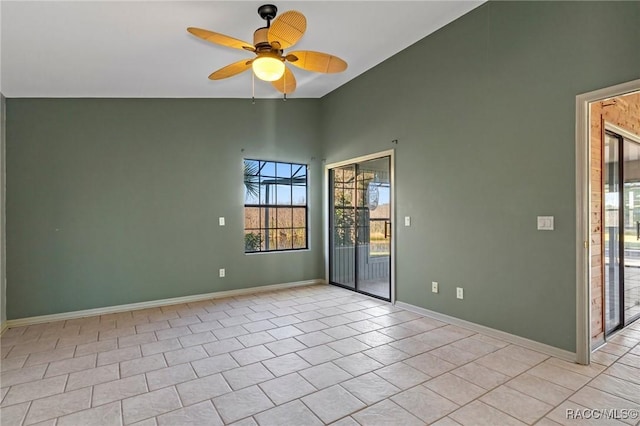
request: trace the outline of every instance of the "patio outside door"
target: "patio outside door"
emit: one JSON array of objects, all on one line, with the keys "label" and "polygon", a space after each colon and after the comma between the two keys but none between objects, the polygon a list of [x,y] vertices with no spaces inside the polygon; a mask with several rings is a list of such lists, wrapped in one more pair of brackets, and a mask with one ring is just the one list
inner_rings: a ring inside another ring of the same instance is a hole
[{"label": "patio outside door", "polygon": [[608,335],[640,318],[640,144],[608,130],[605,134],[604,151],[604,171],[603,175],[605,200],[604,231],[605,289],[605,335]]},{"label": "patio outside door", "polygon": [[379,158],[334,168],[329,170],[330,206],[329,236],[330,240],[329,261],[329,279],[330,283],[386,300],[391,300],[391,207],[390,156]]}]

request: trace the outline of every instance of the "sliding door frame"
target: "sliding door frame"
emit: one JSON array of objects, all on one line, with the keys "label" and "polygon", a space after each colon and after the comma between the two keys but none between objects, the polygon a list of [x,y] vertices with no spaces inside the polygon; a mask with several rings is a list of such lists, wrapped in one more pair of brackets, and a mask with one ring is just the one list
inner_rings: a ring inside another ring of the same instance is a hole
[{"label": "sliding door frame", "polygon": [[[603,291],[604,295],[602,308],[604,312],[605,318],[603,322],[603,329],[605,341],[612,334],[624,327],[624,307],[625,265],[625,224],[624,217],[625,213],[624,194],[624,154],[623,150],[624,142],[624,138],[618,134],[614,133],[605,125],[604,134],[616,139],[618,157],[617,159],[618,167],[616,172],[618,185],[617,191],[612,191],[618,193],[618,213],[616,219],[618,223],[617,232],[617,253],[610,253],[609,265],[613,261],[617,254],[618,260],[618,264],[612,267],[617,268],[618,279],[616,285],[618,293],[618,322],[616,326],[612,328],[608,328],[606,316],[607,308],[612,309],[609,302],[610,295],[609,284],[606,280],[603,283]],[[604,236],[604,229],[607,228],[607,214],[602,216],[602,227]],[[603,149],[603,184],[605,183],[604,166],[606,163],[606,155]],[[602,262],[605,266],[607,256],[605,255]],[[603,189],[603,200],[605,199],[605,193]],[[604,273],[603,279],[607,277]],[[609,236],[610,241],[613,237]],[[603,201],[603,209],[605,204]]]},{"label": "sliding door frame", "polygon": [[[604,126],[604,132],[617,139],[619,160],[618,173],[619,187],[619,202],[620,208],[618,220],[620,225],[619,228],[619,253],[620,261],[618,266],[619,270],[618,290],[619,292],[618,309],[619,323],[615,328],[607,330],[606,323],[604,329],[605,341],[612,335],[628,326],[640,318],[636,315],[627,321],[625,309],[626,303],[626,287],[627,289],[625,262],[626,258],[625,249],[624,220],[625,196],[624,198],[625,170],[624,158],[625,150],[625,142],[640,145],[640,138],[636,135],[626,130],[611,123],[605,121]],[[606,311],[606,305],[607,301],[605,297],[603,309]]]},{"label": "sliding door frame", "polygon": [[324,251],[325,275],[325,283],[330,284],[330,272],[329,268],[330,250],[331,251],[329,230],[330,224],[329,206],[331,198],[329,192],[330,170],[335,168],[385,157],[389,157],[390,167],[390,177],[391,221],[392,225],[391,236],[390,282],[390,303],[395,304],[396,299],[395,282],[396,236],[395,197],[395,167],[394,150],[387,150],[341,161],[325,165],[324,171],[323,188],[323,229]]}]

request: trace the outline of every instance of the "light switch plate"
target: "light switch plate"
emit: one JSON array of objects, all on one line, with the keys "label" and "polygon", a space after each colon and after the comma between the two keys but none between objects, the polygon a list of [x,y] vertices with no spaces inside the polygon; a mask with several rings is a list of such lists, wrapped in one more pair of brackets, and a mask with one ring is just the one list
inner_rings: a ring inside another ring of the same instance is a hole
[{"label": "light switch plate", "polygon": [[226,272],[224,268],[220,268],[219,271],[219,277],[221,277],[221,278],[226,276]]},{"label": "light switch plate", "polygon": [[434,293],[438,293],[439,289],[438,288],[438,282],[434,282],[436,281],[432,282],[432,292]]},{"label": "light switch plate", "polygon": [[225,218],[223,217],[219,217],[219,226],[225,226]]},{"label": "light switch plate", "polygon": [[457,299],[462,299],[464,298],[464,294],[463,289],[464,288],[458,287],[456,289],[456,295]]},{"label": "light switch plate", "polygon": [[554,216],[538,216],[537,219],[537,229],[540,230],[554,230]]},{"label": "light switch plate", "polygon": [[405,216],[404,221],[404,225],[407,227],[411,226],[411,217],[409,216]]}]

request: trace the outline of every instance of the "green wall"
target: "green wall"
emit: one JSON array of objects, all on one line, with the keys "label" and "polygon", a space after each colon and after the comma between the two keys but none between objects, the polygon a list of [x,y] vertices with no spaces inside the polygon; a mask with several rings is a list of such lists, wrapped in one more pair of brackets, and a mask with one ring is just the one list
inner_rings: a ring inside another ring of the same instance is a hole
[{"label": "green wall", "polygon": [[[482,6],[407,49],[322,99],[324,155],[329,163],[392,148],[396,148],[397,280],[398,300],[569,350],[575,351],[576,318],[575,231],[575,99],[578,94],[640,78],[640,2],[491,2]],[[555,231],[536,231],[537,215],[555,215]],[[440,282],[440,294],[430,293],[430,281]],[[456,286],[464,287],[465,300],[455,299]],[[409,229],[399,224],[405,215],[413,218]]]},{"label": "green wall", "polygon": [[[263,100],[253,105],[250,100],[143,99],[7,99],[7,183],[8,319],[12,319],[240,288],[323,278],[321,218],[321,162],[319,158],[319,102],[315,100]],[[243,157],[299,162],[310,164],[310,251],[245,255],[243,233]],[[226,227],[218,227],[218,216],[226,216]],[[226,268],[227,278],[218,278],[218,268]]]}]

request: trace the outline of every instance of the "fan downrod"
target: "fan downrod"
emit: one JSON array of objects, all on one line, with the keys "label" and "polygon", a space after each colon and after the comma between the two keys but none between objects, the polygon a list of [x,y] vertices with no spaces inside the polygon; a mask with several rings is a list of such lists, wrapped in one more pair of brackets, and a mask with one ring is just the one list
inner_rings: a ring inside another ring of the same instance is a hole
[{"label": "fan downrod", "polygon": [[268,21],[268,22],[276,17],[277,12],[277,8],[275,5],[271,4],[267,4],[260,6],[258,9],[258,13],[261,17],[263,19]]}]

